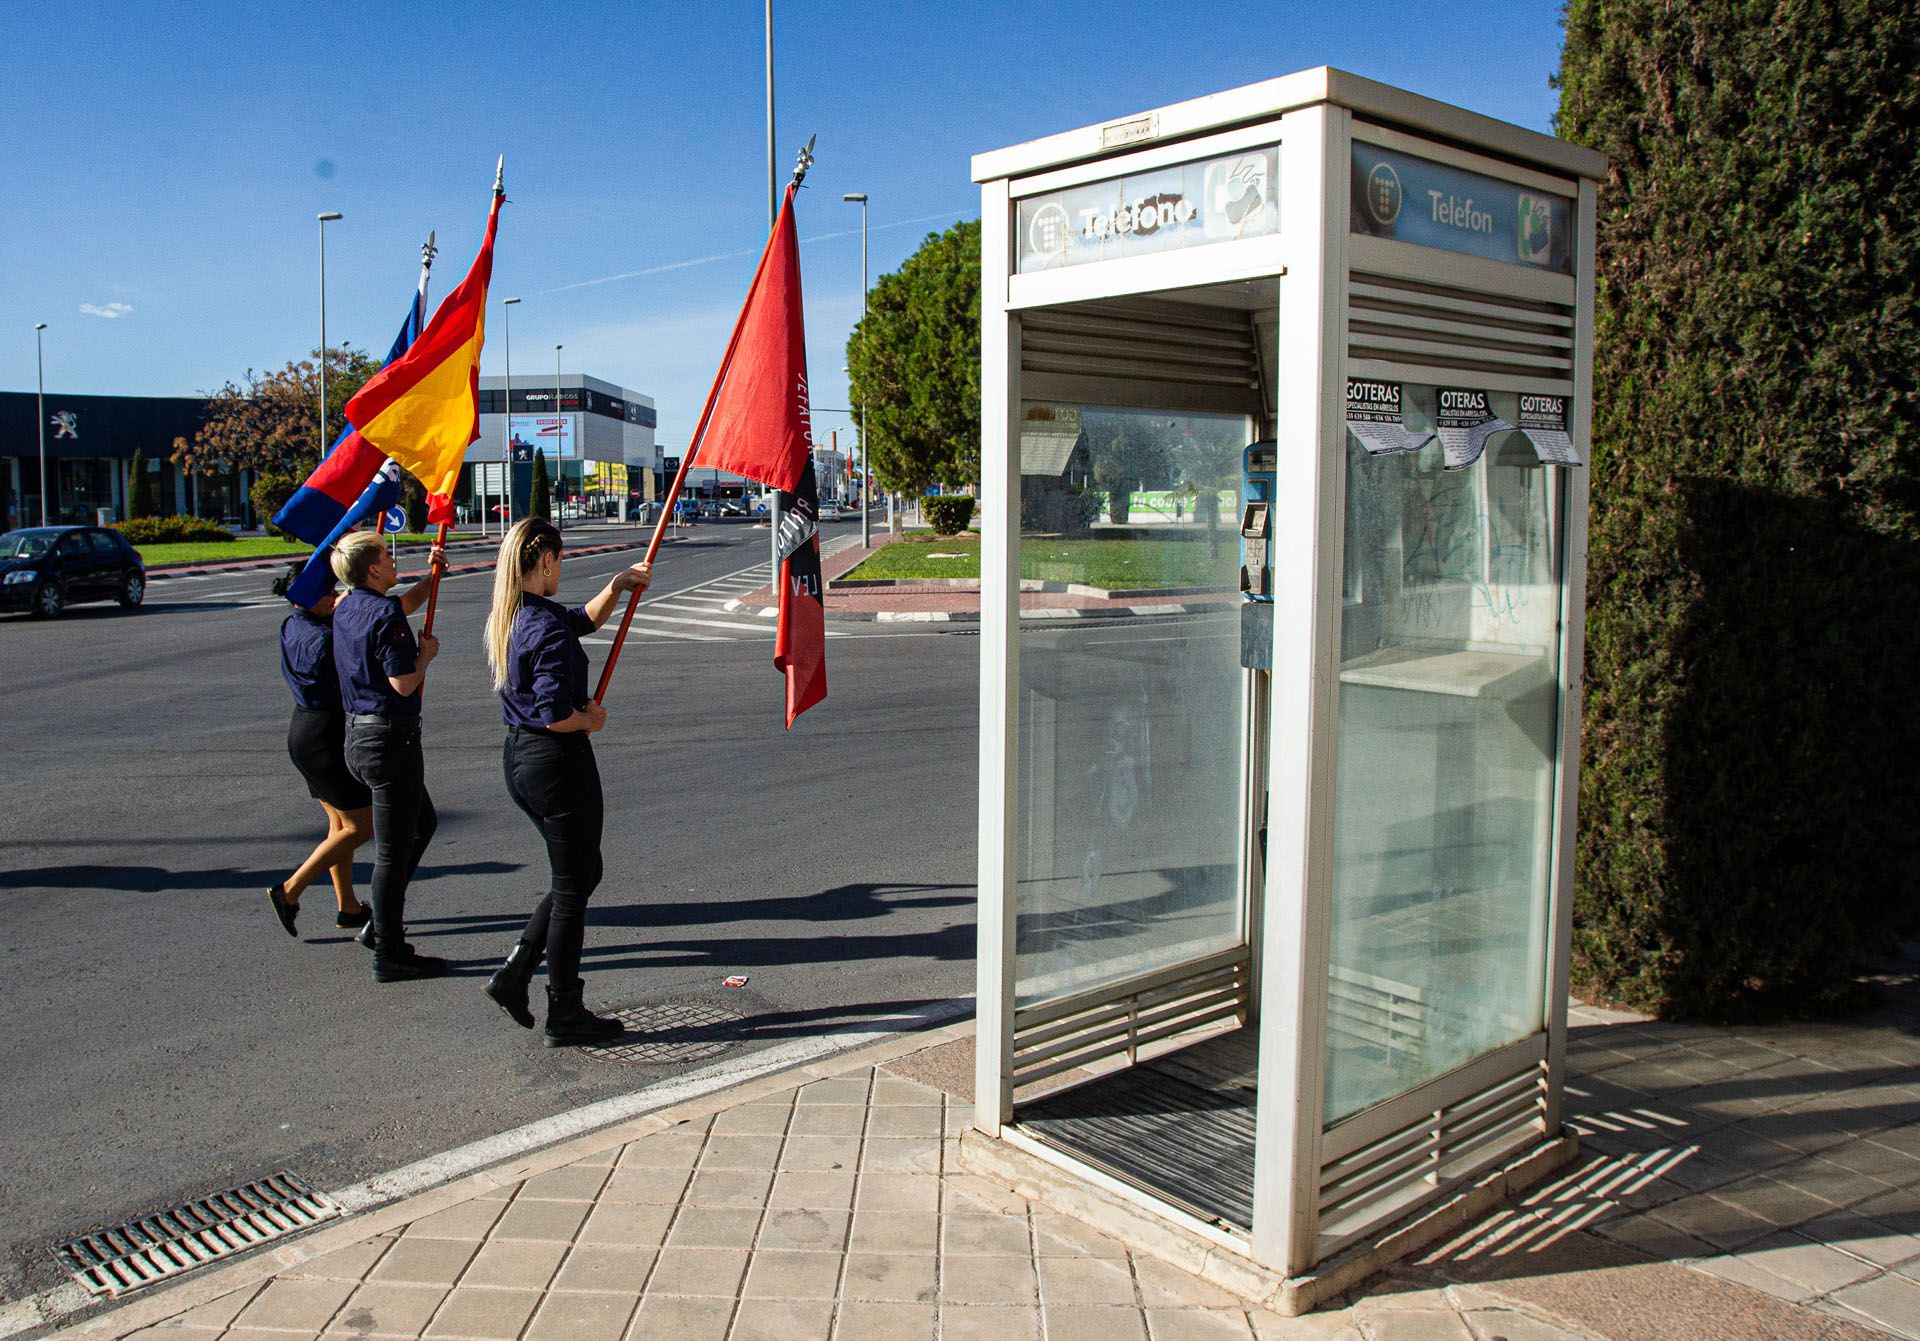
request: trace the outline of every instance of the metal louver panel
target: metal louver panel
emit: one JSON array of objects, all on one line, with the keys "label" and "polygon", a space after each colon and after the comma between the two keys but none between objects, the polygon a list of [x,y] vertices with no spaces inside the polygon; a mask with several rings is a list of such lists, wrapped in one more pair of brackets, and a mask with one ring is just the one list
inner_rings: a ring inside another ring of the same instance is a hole
[{"label": "metal louver panel", "polygon": [[1563,382],[1570,391],[1573,362],[1574,308],[1570,305],[1355,270],[1350,277],[1348,307],[1348,358],[1434,370],[1436,382],[1450,373],[1493,373]]},{"label": "metal louver panel", "polygon": [[1323,1252],[1332,1251],[1448,1187],[1470,1177],[1507,1156],[1545,1129],[1546,1070],[1542,1064],[1489,1085],[1462,1099],[1416,1117],[1393,1132],[1322,1166],[1318,1207]]},{"label": "metal louver panel", "polygon": [[1036,309],[1022,315],[1021,358],[1023,372],[1069,374],[1088,377],[1247,389],[1258,385],[1258,363],[1250,320],[1247,313],[1180,304],[1115,301],[1069,307]]}]

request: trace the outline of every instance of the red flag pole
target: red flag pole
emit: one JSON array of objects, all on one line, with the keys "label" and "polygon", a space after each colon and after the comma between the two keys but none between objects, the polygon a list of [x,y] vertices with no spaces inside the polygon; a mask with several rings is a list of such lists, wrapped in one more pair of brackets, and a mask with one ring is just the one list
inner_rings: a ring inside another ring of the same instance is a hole
[{"label": "red flag pole", "polygon": [[[727,373],[731,365],[759,277],[756,273],[756,278],[731,335],[720,367],[705,403],[694,433],[675,476],[642,561],[651,565],[657,555],[676,502],[696,455]],[[602,704],[640,599],[637,589],[631,595],[594,693],[594,702]]]},{"label": "red flag pole", "polygon": [[[437,599],[443,568],[430,564],[431,572],[427,610],[423,630],[423,636],[431,636],[436,611]],[[436,546],[443,547],[448,531],[448,523],[442,522],[438,527]]]}]

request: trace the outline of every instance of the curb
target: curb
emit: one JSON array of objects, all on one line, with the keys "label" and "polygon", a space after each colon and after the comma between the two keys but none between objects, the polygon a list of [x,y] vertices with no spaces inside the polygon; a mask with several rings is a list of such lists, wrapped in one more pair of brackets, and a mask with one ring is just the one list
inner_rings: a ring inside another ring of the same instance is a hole
[{"label": "curb", "polygon": [[[146,570],[148,584],[182,576],[242,575],[249,572],[270,571],[284,567],[294,560],[271,558],[258,560],[242,560],[209,566],[173,567]],[[607,553],[627,549],[644,547],[645,540],[632,543],[611,543],[568,550],[569,556],[574,557]],[[483,563],[449,564],[447,574],[461,574],[484,570],[492,566],[492,560]],[[402,581],[424,575],[425,570],[413,573],[401,573]],[[673,541],[676,537],[663,537],[663,544]],[[464,545],[449,547],[450,554]]]},{"label": "curb", "polygon": [[[120,1337],[147,1328],[251,1284],[255,1284],[327,1254],[376,1237],[448,1207],[708,1113],[717,1112],[810,1080],[824,1079],[887,1062],[973,1033],[970,999],[960,997],[902,1021],[903,1029],[867,1028],[820,1035],[815,1045],[852,1035],[846,1046],[782,1064],[739,1080],[728,1078],[760,1054],[706,1068],[656,1088],[694,1092],[692,1097],[666,1096],[659,1105],[586,1129],[529,1152],[505,1152],[488,1167],[436,1185],[404,1186],[415,1164],[334,1195],[348,1205],[347,1215],[296,1237],[265,1245],[250,1255],[122,1302],[99,1301],[101,1311],[82,1317],[76,1309],[57,1316],[24,1317],[10,1328],[8,1315],[32,1300],[0,1307],[0,1337],[40,1336],[56,1330],[78,1337]],[[575,1112],[583,1118],[618,1101],[605,1101]]]},{"label": "curb", "polygon": [[[1106,621],[1199,614],[1231,607],[1227,602],[1196,604],[1158,604],[1104,608],[1041,607],[1021,610],[1021,620],[1087,620]],[[824,618],[830,622],[866,623],[881,622],[920,623],[978,623],[982,617],[978,610],[904,610],[850,611],[827,609]],[[729,612],[771,618],[777,616],[777,608],[740,598],[733,598],[723,607]]]}]

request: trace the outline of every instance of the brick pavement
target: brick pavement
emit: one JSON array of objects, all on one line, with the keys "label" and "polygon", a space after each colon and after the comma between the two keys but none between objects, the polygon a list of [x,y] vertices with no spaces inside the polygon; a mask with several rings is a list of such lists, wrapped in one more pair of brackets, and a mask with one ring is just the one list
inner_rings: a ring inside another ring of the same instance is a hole
[{"label": "brick pavement", "polygon": [[1576,1006],[1568,1112],[1585,1148],[1565,1174],[1308,1318],[1285,1319],[956,1167],[955,1142],[967,1122],[971,1039],[965,1024],[895,1040],[650,1116],[328,1228],[254,1259],[209,1271],[81,1324],[79,1335],[224,1338],[412,1336],[587,1341],[895,1340],[1174,1341],[1336,1338],[1340,1341],[1603,1341],[1920,1336],[1920,1018],[1912,966],[1883,975],[1891,1004],[1863,1020],[1738,1031],[1663,1023]]}]

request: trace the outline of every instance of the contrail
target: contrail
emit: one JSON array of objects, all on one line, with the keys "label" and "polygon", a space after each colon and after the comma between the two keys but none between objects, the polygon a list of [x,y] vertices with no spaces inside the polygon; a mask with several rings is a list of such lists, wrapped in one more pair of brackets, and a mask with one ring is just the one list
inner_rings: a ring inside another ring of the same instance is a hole
[{"label": "contrail", "polygon": [[[533,297],[623,281],[733,259],[757,255],[761,249],[745,249],[660,264],[531,292]],[[951,210],[868,227],[869,233],[885,231],[941,219],[953,218],[957,212]],[[801,240],[808,243],[859,235],[861,229],[853,228],[813,235]]]}]

